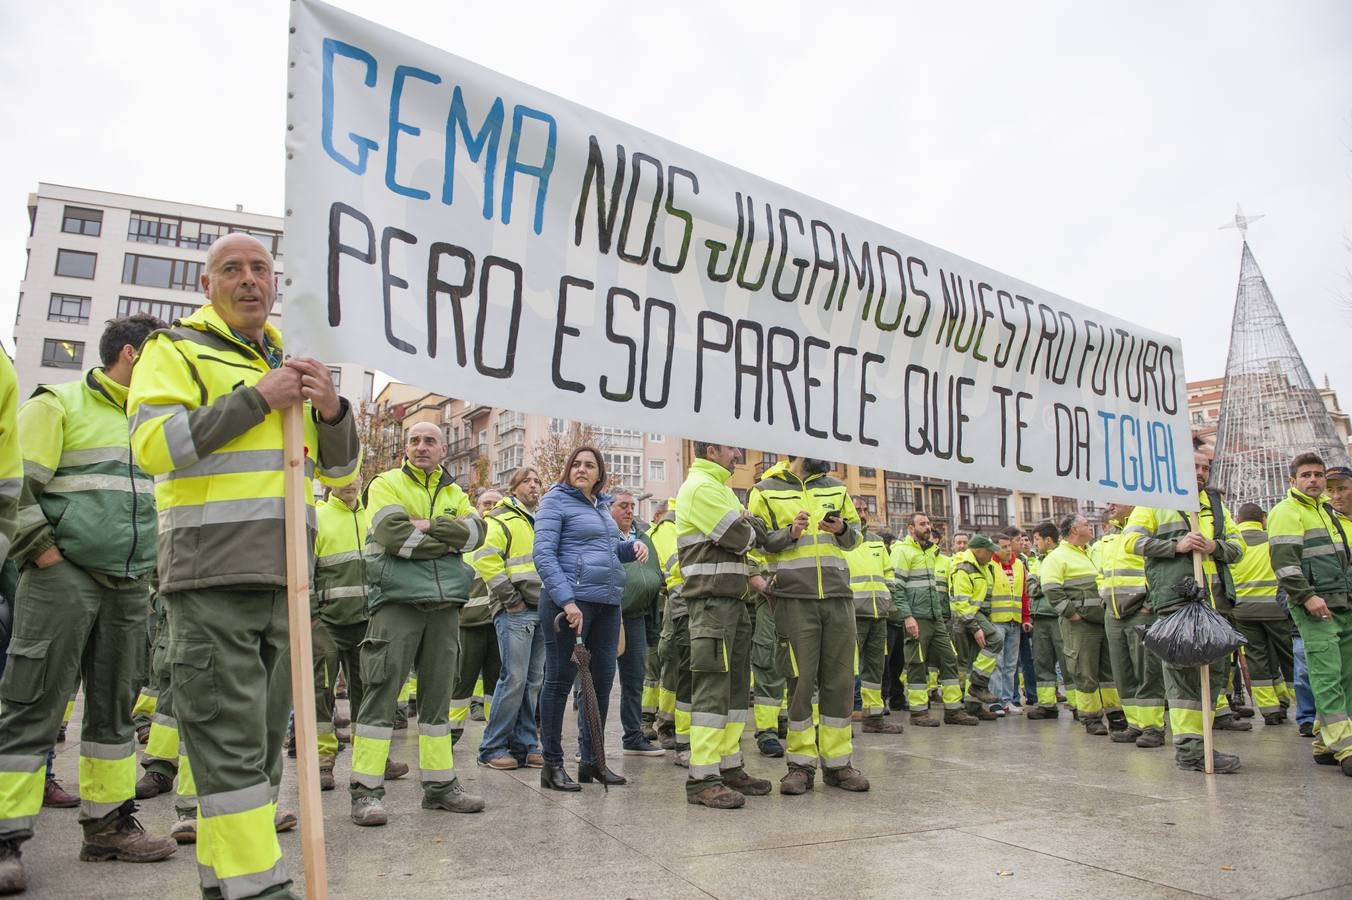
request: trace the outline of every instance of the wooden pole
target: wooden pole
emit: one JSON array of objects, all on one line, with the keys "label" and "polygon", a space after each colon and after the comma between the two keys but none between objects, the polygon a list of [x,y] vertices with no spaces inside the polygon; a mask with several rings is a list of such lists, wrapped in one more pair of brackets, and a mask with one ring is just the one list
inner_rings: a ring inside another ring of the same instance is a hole
[{"label": "wooden pole", "polygon": [[[1210,664],[1203,664],[1200,669],[1201,695],[1205,773],[1214,776],[1213,733],[1212,708],[1210,682]],[[1194,579],[1202,590],[1209,593],[1209,586],[1205,579],[1202,551],[1195,549],[1192,553],[1193,563]],[[1190,531],[1197,532],[1201,529],[1197,512],[1189,512]]]},{"label": "wooden pole", "polygon": [[328,889],[323,820],[320,794],[311,633],[309,543],[307,519],[304,424],[304,405],[296,405],[282,410],[284,439],[285,528],[291,670],[299,794],[299,813],[307,896],[316,900],[328,900]]}]

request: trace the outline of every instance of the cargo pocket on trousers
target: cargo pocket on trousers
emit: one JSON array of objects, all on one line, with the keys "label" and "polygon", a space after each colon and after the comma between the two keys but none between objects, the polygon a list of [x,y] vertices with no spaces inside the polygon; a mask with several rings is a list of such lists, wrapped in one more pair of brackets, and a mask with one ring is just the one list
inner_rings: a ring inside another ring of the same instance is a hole
[{"label": "cargo pocket on trousers", "polygon": [[713,672],[724,673],[729,670],[723,629],[713,626],[692,626],[690,632],[691,672]]},{"label": "cargo pocket on trousers", "polygon": [[36,640],[13,637],[8,648],[9,658],[4,677],[0,682],[0,699],[10,703],[27,705],[36,702],[42,695],[48,663],[48,654],[51,639]]},{"label": "cargo pocket on trousers", "polygon": [[219,713],[220,703],[214,671],[212,667],[213,646],[208,642],[179,641],[170,643],[169,656],[173,711],[176,718],[188,722],[204,722],[212,720]]},{"label": "cargo pocket on trousers", "polygon": [[373,686],[386,680],[388,673],[388,659],[389,641],[385,639],[373,638],[368,637],[361,642],[360,653],[361,681],[364,685]]}]

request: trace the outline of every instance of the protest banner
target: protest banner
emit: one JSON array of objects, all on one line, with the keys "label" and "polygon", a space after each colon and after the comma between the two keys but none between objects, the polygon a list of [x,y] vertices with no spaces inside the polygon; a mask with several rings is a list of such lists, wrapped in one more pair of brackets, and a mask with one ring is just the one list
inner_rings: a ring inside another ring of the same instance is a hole
[{"label": "protest banner", "polygon": [[429,390],[511,409],[1022,490],[1197,509],[1180,341],[1043,290],[322,3],[298,0],[293,5],[288,96],[284,326],[290,349],[333,362],[353,361]]}]

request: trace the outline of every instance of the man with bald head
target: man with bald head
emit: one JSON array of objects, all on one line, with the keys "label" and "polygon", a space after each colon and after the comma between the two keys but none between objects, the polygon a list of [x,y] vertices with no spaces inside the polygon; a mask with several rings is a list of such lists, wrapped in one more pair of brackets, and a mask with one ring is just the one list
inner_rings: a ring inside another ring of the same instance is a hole
[{"label": "man with bald head", "polygon": [[370,618],[359,665],[367,688],[354,721],[351,793],[353,823],[364,826],[385,825],[384,786],[398,693],[410,668],[418,673],[419,715],[419,764],[423,789],[422,808],[467,813],[483,810],[483,801],[464,792],[453,769],[452,730],[449,714],[453,684],[459,666],[461,609],[470,596],[474,573],[462,556],[478,548],[484,540],[484,524],[460,486],[442,466],[448,449],[439,426],[423,421],[408,429],[403,464],[373,477],[366,494],[371,527],[365,550]]},{"label": "man with bald head", "polygon": [[[273,828],[295,827],[295,816],[275,817],[282,769],[282,747],[291,700],[284,514],[282,408],[303,405],[307,472],[336,488],[356,478],[359,448],[353,414],[334,389],[327,365],[313,358],[284,358],[282,336],[269,317],[276,298],[272,257],[256,238],[232,232],[212,244],[200,283],[209,303],[171,327],[148,337],[134,366],[128,400],[132,448],[137,464],[156,479],[159,589],[167,607],[175,717],[195,774],[198,798],[197,855],[203,894],[208,897],[290,896],[289,881]],[[316,532],[309,477],[306,482],[310,547]]]}]

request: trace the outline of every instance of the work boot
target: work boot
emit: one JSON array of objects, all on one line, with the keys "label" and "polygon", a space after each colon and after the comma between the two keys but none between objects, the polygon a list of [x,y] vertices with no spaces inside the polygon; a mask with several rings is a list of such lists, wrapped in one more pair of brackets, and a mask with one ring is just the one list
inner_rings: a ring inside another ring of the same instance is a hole
[{"label": "work boot", "polygon": [[67,792],[54,777],[50,777],[45,780],[42,806],[49,808],[73,808],[80,805],[80,798]]},{"label": "work boot", "polygon": [[760,753],[764,756],[772,758],[782,758],[785,752],[784,745],[773,731],[757,734],[757,745]]},{"label": "work boot", "polygon": [[197,821],[194,813],[178,812],[177,820],[170,830],[170,836],[177,844],[195,844],[197,837]]},{"label": "work boot", "polygon": [[684,768],[689,768],[690,751],[688,748],[676,751],[673,761],[674,765]]},{"label": "work boot", "polygon": [[408,764],[400,762],[387,758],[384,775],[384,780],[395,780],[400,778],[407,774],[409,770]]},{"label": "work boot", "polygon": [[865,719],[861,728],[861,733],[892,734],[901,734],[903,731],[903,726],[898,723],[885,722],[882,716],[870,716]]},{"label": "work boot", "polygon": [[745,806],[745,795],[721,783],[717,783],[705,788],[697,793],[687,795],[688,804],[701,805],[714,809],[736,809]]},{"label": "work boot", "polygon": [[961,725],[976,726],[980,724],[979,719],[963,710],[957,709],[955,710],[945,710],[943,722],[947,725]]},{"label": "work boot", "polygon": [[938,719],[934,718],[928,710],[918,713],[912,712],[909,722],[912,727],[939,727],[940,723]]},{"label": "work boot", "polygon": [[1251,707],[1246,705],[1238,696],[1232,694],[1228,696],[1230,709],[1240,718],[1253,718],[1255,715],[1255,710]]},{"label": "work boot", "polygon": [[1027,711],[1026,718],[1032,720],[1059,719],[1059,707],[1047,707],[1039,705]]},{"label": "work boot", "polygon": [[800,767],[791,767],[788,772],[780,781],[779,788],[781,795],[800,795],[812,791],[814,780],[814,770]]},{"label": "work boot", "polygon": [[539,769],[544,769],[544,759],[542,753],[528,753],[524,764],[526,768]]},{"label": "work boot", "polygon": [[1135,743],[1137,739],[1144,734],[1143,730],[1137,728],[1132,725],[1126,728],[1114,731],[1110,731],[1110,740],[1115,743],[1125,744],[1130,743]]},{"label": "work boot", "polygon": [[138,744],[143,745],[147,744],[150,731],[150,724],[144,724],[136,727],[136,739]]},{"label": "work boot", "polygon": [[469,709],[469,717],[471,721],[481,722],[485,721],[484,709],[482,701],[472,700]]},{"label": "work boot", "polygon": [[1164,743],[1164,733],[1162,729],[1152,728],[1148,728],[1135,740],[1137,748],[1150,749],[1162,747]]},{"label": "work boot", "polygon": [[[1241,767],[1240,760],[1237,755],[1227,754],[1217,751],[1213,751],[1213,758],[1214,770],[1216,774],[1232,774],[1238,772]],[[1200,755],[1194,758],[1184,759],[1176,759],[1177,768],[1187,771],[1205,772],[1205,757]]]},{"label": "work boot", "polygon": [[320,791],[331,791],[335,789],[334,765],[336,761],[334,757],[330,756],[320,756],[319,761]]},{"label": "work boot", "polygon": [[1250,732],[1254,729],[1252,723],[1242,720],[1237,714],[1229,716],[1219,717],[1214,720],[1213,726],[1213,730],[1220,731]]},{"label": "work boot", "polygon": [[81,861],[119,860],[129,862],[152,862],[162,860],[174,854],[178,848],[175,840],[169,837],[160,837],[147,834],[134,815],[137,809],[136,802],[129,800],[102,820],[97,831],[86,830],[79,856]]},{"label": "work boot", "polygon": [[282,833],[287,832],[297,827],[298,823],[298,818],[295,812],[276,810],[274,817],[274,827],[275,833]]},{"label": "work boot", "polygon": [[520,765],[516,759],[509,755],[495,757],[485,762],[479,764],[489,768],[501,771],[511,771],[520,768]]},{"label": "work boot", "polygon": [[381,798],[371,795],[364,795],[352,798],[351,819],[354,824],[365,827],[387,825],[388,817]]},{"label": "work boot", "polygon": [[[393,730],[404,730],[408,728],[409,714],[407,707],[401,708],[397,707],[395,712],[394,721],[392,726]],[[378,824],[384,824],[383,822]]]},{"label": "work boot", "polygon": [[786,740],[788,733],[788,722],[787,717],[782,716],[778,719],[777,726],[777,731],[778,737],[782,740]]},{"label": "work boot", "polygon": [[969,695],[976,700],[984,704],[993,704],[998,702],[998,698],[986,688],[978,688],[974,687],[969,687]]},{"label": "work boot", "polygon": [[147,771],[137,782],[135,786],[135,799],[148,799],[173,791],[173,779],[159,772]]},{"label": "work boot", "polygon": [[1298,726],[1298,735],[1302,737],[1313,737],[1313,723],[1306,722],[1308,723],[1300,723]]},{"label": "work boot", "polygon": [[981,721],[993,721],[997,720],[1001,717],[984,705],[978,705],[971,714],[977,719]]},{"label": "work boot", "polygon": [[1352,756],[1349,756],[1340,761],[1340,766],[1342,773],[1346,776],[1352,777]]},{"label": "work boot", "polygon": [[1271,726],[1282,725],[1286,720],[1285,716],[1282,712],[1264,713],[1263,718],[1265,724]]},{"label": "work boot", "polygon": [[644,739],[651,743],[658,744],[658,734],[654,724],[651,722],[644,722],[641,726],[641,733]]},{"label": "work boot", "polygon": [[1110,733],[1126,730],[1131,727],[1127,721],[1123,713],[1111,713],[1107,714],[1107,722]]},{"label": "work boot", "polygon": [[1085,730],[1087,734],[1097,736],[1108,735],[1108,730],[1101,718],[1088,718],[1086,717],[1082,719],[1085,726]]},{"label": "work boot", "polygon": [[18,844],[10,841],[0,841],[0,894],[9,894],[20,893],[26,890],[27,884]]},{"label": "work boot", "polygon": [[1325,751],[1325,752],[1313,754],[1313,760],[1317,765],[1334,766],[1340,765],[1332,752]]},{"label": "work boot", "polygon": [[825,784],[852,792],[866,792],[871,788],[868,780],[859,770],[847,765],[836,768],[823,768],[823,779]]},{"label": "work boot", "polygon": [[423,809],[434,810],[444,810],[459,813],[474,813],[481,812],[485,807],[483,799],[465,792],[457,779],[453,779],[449,788],[433,794],[425,792],[421,805]]},{"label": "work boot", "polygon": [[721,773],[724,784],[734,791],[746,796],[764,796],[770,794],[772,786],[770,780],[753,777],[748,774],[743,767]]}]

